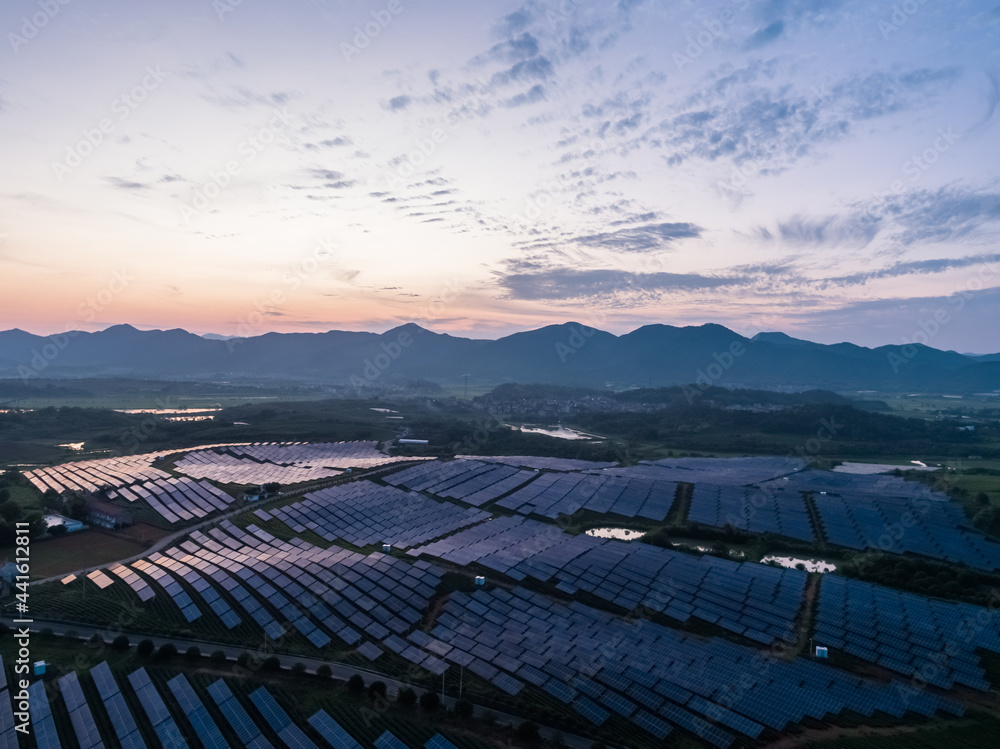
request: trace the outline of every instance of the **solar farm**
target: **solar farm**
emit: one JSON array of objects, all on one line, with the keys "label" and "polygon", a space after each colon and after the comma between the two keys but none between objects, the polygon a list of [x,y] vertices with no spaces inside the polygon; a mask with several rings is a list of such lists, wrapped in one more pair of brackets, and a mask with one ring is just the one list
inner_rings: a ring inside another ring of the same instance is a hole
[{"label": "solar farm", "polygon": [[[914,513],[900,540],[884,552],[963,562],[978,569],[997,569],[996,544],[970,528],[960,508],[922,485],[892,477],[809,470],[798,459],[676,459],[626,466],[515,457],[418,461],[397,467],[371,443],[265,443],[190,451],[155,476],[148,461],[135,460],[112,489],[121,502],[143,502],[182,523],[210,520],[143,556],[40,587],[34,593],[38,610],[63,621],[110,617],[118,606],[140,611],[136,628],[221,643],[280,641],[298,656],[343,662],[424,685],[465,683],[470,693],[510,710],[538,703],[584,735],[612,739],[623,731],[639,745],[762,746],[797,726],[948,719],[966,714],[958,690],[983,695],[996,688],[991,659],[1000,658],[1000,622],[994,611],[849,579],[581,533],[564,522],[569,516],[662,523],[669,517],[693,524],[860,550],[879,543],[875,531]],[[116,675],[100,665],[91,670],[103,701],[91,704],[69,676],[60,691],[77,746],[147,746],[151,732],[163,746],[213,746],[237,736],[243,746],[413,747],[391,732],[359,737],[324,710],[296,717],[264,685],[236,694],[223,679],[206,686],[179,674],[155,683],[143,669]],[[237,462],[260,471],[332,471],[312,478],[321,486],[214,518],[210,513],[229,509],[222,489]],[[60,746],[44,706],[32,711],[39,746]],[[114,711],[114,740],[93,730],[97,710]],[[813,658],[807,640],[836,654],[828,660]],[[142,710],[122,699],[121,687],[134,691]],[[440,735],[425,745],[445,749],[452,740]],[[930,686],[914,691],[909,683],[917,676]],[[380,471],[343,474],[358,465]]]},{"label": "solar farm", "polygon": [[[456,744],[437,731],[418,743],[406,742],[389,730],[382,730],[370,744],[367,740],[372,731],[365,726],[341,722],[322,709],[303,716],[285,699],[285,705],[264,685],[247,692],[236,679],[190,679],[184,673],[168,674],[159,667],[154,675],[144,667],[116,673],[103,661],[90,668],[74,671],[57,679],[58,690],[47,695],[43,681],[35,681],[29,688],[31,703],[29,730],[32,746],[56,749],[75,746],[85,749],[119,746],[125,749],[145,749],[159,746],[168,749],[236,747],[259,749],[286,747],[293,749],[361,749],[365,746],[422,747],[429,749],[456,749]],[[17,747],[12,721],[0,740],[4,746]],[[12,705],[5,689],[0,691],[0,713],[9,713]],[[60,731],[56,717],[66,728]]]}]

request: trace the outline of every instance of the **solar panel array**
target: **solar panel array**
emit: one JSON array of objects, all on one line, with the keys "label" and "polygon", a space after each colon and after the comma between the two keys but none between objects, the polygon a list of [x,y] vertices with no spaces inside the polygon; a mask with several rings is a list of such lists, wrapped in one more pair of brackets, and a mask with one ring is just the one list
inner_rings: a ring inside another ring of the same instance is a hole
[{"label": "solar panel array", "polygon": [[11,695],[8,689],[7,676],[2,657],[0,657],[0,749],[17,749],[18,745],[17,734],[15,730],[16,725],[11,700]]},{"label": "solar panel array", "polygon": [[595,470],[617,466],[618,462],[601,462],[573,459],[530,456],[484,456],[458,455],[457,458],[504,464],[512,466],[534,470],[563,471],[574,471]]},{"label": "solar panel array", "polygon": [[500,500],[497,505],[524,514],[534,514],[553,519],[563,515],[571,515],[580,510],[615,514],[625,517],[642,517],[660,521],[665,519],[674,502],[677,486],[675,482],[623,477],[600,474],[564,473],[542,473],[534,481]]},{"label": "solar panel array", "polygon": [[333,478],[341,474],[342,470],[320,466],[306,466],[298,465],[284,466],[271,463],[263,463],[249,458],[211,451],[192,452],[176,463],[176,470],[192,477],[209,479],[224,484],[256,484],[277,483],[288,485]]},{"label": "solar panel array", "polygon": [[[327,550],[300,541],[296,543],[283,542],[253,525],[245,531],[227,521],[205,533],[196,530],[180,547],[151,555],[130,565],[152,579],[149,587],[161,589],[174,601],[189,621],[203,614],[195,600],[200,598],[229,628],[242,621],[254,621],[269,637],[278,638],[286,632],[279,619],[287,622],[318,649],[327,646],[335,637],[348,646],[357,647],[366,637],[376,642],[392,634],[404,634],[420,622],[443,573],[426,562],[411,563],[382,554],[365,555],[334,547]],[[419,665],[439,674],[444,668],[440,660],[420,658]],[[378,647],[370,642],[365,657],[378,657]]]},{"label": "solar panel array", "polygon": [[554,581],[558,590],[571,596],[582,590],[629,610],[644,606],[684,622],[693,616],[766,645],[778,638],[790,638],[803,599],[807,574],[798,570],[782,569],[750,563],[740,563],[708,556],[698,557],[641,543],[613,541],[585,535],[573,536],[542,522],[516,517],[499,517],[440,540],[408,551],[407,555],[437,557],[462,566],[475,563],[520,581],[528,577],[544,582]]},{"label": "solar panel array", "polygon": [[257,512],[258,517],[278,519],[298,533],[311,530],[330,542],[345,541],[360,547],[378,543],[389,543],[398,548],[404,549],[482,521],[491,516],[487,512],[470,508],[462,508],[452,503],[438,502],[417,493],[380,485],[367,481],[357,481],[307,494],[304,500],[275,510]]},{"label": "solar panel array", "polygon": [[163,589],[176,605],[186,620],[190,623],[201,617],[202,613],[189,594],[171,573],[164,569],[162,565],[156,563],[162,559],[163,555],[156,553],[147,560],[138,560],[130,565],[135,569],[147,575]]},{"label": "solar panel array", "polygon": [[173,694],[195,732],[205,747],[221,747],[226,746],[226,742],[221,732],[202,702],[201,698],[197,695],[184,675],[179,674],[167,682],[167,686]]},{"label": "solar panel array", "polygon": [[318,749],[317,745],[305,735],[303,731],[293,723],[287,714],[278,704],[265,687],[261,686],[249,695],[250,699],[270,726],[289,749]]},{"label": "solar panel array", "polygon": [[885,497],[892,497],[916,499],[921,498],[928,499],[947,500],[947,496],[933,491],[925,484],[890,475],[868,474],[852,474],[819,470],[808,470],[766,482],[754,482],[763,485],[771,484],[798,491],[818,492],[825,491],[833,493],[845,492]]},{"label": "solar panel array", "polygon": [[137,698],[142,706],[148,720],[157,736],[165,749],[187,749],[188,745],[183,735],[144,668],[141,668],[128,675],[128,679]]},{"label": "solar panel array", "polygon": [[90,673],[96,685],[104,707],[108,714],[112,725],[123,749],[146,749],[146,745],[141,736],[139,729],[119,687],[106,662],[103,662],[91,669]]},{"label": "solar panel array", "polygon": [[152,457],[145,455],[137,455],[75,462],[27,471],[24,476],[41,492],[51,489],[61,492],[68,490],[75,490],[95,492],[106,486],[115,487],[128,485],[141,480],[151,480],[169,478],[168,474],[152,466]]},{"label": "solar panel array", "polygon": [[387,730],[374,740],[375,749],[410,749],[405,743],[389,731]]},{"label": "solar panel array", "polygon": [[336,749],[362,749],[361,745],[336,721],[323,710],[320,710],[308,718],[309,723],[323,738],[330,746]]},{"label": "solar panel array", "polygon": [[103,749],[104,745],[92,713],[88,705],[79,681],[78,675],[74,670],[57,681],[77,739],[81,749]]},{"label": "solar panel array", "polygon": [[826,575],[821,580],[815,626],[815,644],[836,648],[854,656],[907,676],[917,675],[929,683],[945,689],[961,684],[984,691],[990,688],[976,650],[983,649],[1000,654],[1000,614],[985,608],[963,603],[940,601],[856,580]]},{"label": "solar panel array", "polygon": [[29,685],[28,689],[29,701],[29,712],[32,725],[32,732],[38,749],[61,749],[61,744],[52,714],[50,705],[43,681],[37,680]]},{"label": "solar panel array", "polygon": [[194,481],[184,477],[162,479],[135,484],[129,487],[121,487],[108,493],[110,498],[120,497],[129,501],[143,500],[155,511],[170,523],[201,519],[213,512],[227,509],[234,498],[205,481]]},{"label": "solar panel array", "polygon": [[377,449],[377,443],[369,441],[331,443],[259,443],[227,447],[220,450],[202,450],[189,453],[175,464],[178,471],[197,478],[206,478],[226,484],[263,484],[275,482],[287,485],[336,477],[346,468],[371,468],[415,459],[411,457],[388,456]]},{"label": "solar panel array", "polygon": [[155,592],[141,575],[123,565],[119,564],[110,568],[110,572],[114,575],[120,578],[134,591],[141,601],[145,602],[155,597]]},{"label": "solar panel array", "polygon": [[700,482],[738,486],[746,486],[788,475],[796,474],[806,468],[807,464],[802,458],[779,457],[759,457],[717,458],[668,458],[656,461],[642,461],[640,466],[619,469],[624,476],[633,471],[652,477],[660,477],[665,480],[696,484]]},{"label": "solar panel array", "polygon": [[386,483],[457,500],[479,507],[526,483],[537,476],[535,471],[519,469],[511,466],[461,459],[446,462],[434,461],[401,470],[384,478]]},{"label": "solar panel array", "polygon": [[[94,492],[107,487],[116,488],[133,484],[137,482],[170,478],[168,474],[153,465],[155,459],[178,452],[177,450],[165,450],[135,455],[78,461],[27,471],[24,475],[41,493],[51,488],[59,492],[74,490]],[[203,446],[197,449],[226,448],[238,443],[221,443]]]},{"label": "solar panel array", "polygon": [[207,690],[234,731],[247,749],[273,749],[273,745],[265,738],[260,729],[234,695],[224,680],[220,679],[211,684]]},{"label": "solar panel array", "polygon": [[457,747],[440,734],[436,734],[424,744],[425,749],[457,749]]},{"label": "solar panel array", "polygon": [[565,604],[518,586],[510,591],[500,588],[452,594],[430,633],[409,638],[417,647],[439,655],[513,694],[529,682],[599,726],[616,713],[661,739],[679,726],[718,747],[730,746],[738,733],[755,740],[767,726],[778,731],[809,716],[817,719],[849,709],[868,716],[879,710],[901,718],[908,709],[929,716],[942,709],[961,713],[960,707],[926,694],[904,701],[896,684],[878,685],[806,660],[783,661],[767,657],[759,651],[719,639],[704,639],[644,620],[631,622],[576,602]]},{"label": "solar panel array", "polygon": [[814,494],[814,501],[821,518],[825,534],[830,543],[859,550],[871,548],[897,554],[912,553],[955,563],[963,563],[974,569],[993,571],[1000,569],[1000,545],[970,529],[961,505],[945,500],[887,497],[843,491],[839,494]]},{"label": "solar panel array", "polygon": [[804,498],[800,492],[777,489],[764,489],[724,484],[698,483],[694,485],[687,519],[692,522],[722,528],[727,526],[756,533],[772,533],[810,542],[816,540]]}]

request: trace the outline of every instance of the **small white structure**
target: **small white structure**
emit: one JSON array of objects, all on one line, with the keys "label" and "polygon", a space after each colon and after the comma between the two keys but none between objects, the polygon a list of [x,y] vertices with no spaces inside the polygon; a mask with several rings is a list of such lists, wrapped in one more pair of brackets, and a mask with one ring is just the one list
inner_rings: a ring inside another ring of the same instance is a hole
[{"label": "small white structure", "polygon": [[815,656],[818,658],[824,658],[824,659],[828,658],[828,648],[821,646],[815,646]]},{"label": "small white structure", "polygon": [[475,585],[480,586],[484,586],[486,581],[486,580],[485,576],[476,576],[475,579]]},{"label": "small white structure", "polygon": [[72,532],[82,530],[84,526],[82,521],[76,520],[57,514],[48,514],[43,517],[47,531],[51,532],[53,528],[60,526],[64,526],[67,532]]},{"label": "small white structure", "polygon": [[44,675],[46,670],[46,663],[43,659],[38,661],[34,662],[34,675],[39,676]]},{"label": "small white structure", "polygon": [[392,548],[391,544],[385,543],[382,546],[382,552],[387,554],[391,552]]},{"label": "small white structure", "polygon": [[398,445],[428,445],[430,441],[423,439],[416,439],[402,438],[398,440]]}]

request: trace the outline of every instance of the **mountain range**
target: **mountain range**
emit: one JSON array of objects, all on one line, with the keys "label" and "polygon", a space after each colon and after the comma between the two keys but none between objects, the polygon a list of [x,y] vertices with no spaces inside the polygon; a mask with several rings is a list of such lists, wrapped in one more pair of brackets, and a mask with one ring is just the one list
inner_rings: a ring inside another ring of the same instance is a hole
[{"label": "mountain range", "polygon": [[197,335],[180,329],[141,331],[130,325],[116,325],[99,332],[76,331],[45,337],[17,329],[0,332],[0,377],[26,379],[118,376],[184,380],[296,381],[373,387],[402,385],[416,380],[493,385],[508,382],[565,384],[618,389],[698,383],[736,387],[795,390],[812,388],[933,393],[991,392],[1000,390],[1000,354],[974,356],[913,344],[866,348],[849,343],[819,344],[772,331],[747,338],[717,324],[681,327],[653,323],[619,336],[572,322],[512,334],[495,340],[464,338],[430,331],[410,323],[382,333],[331,331],[320,333],[271,333],[236,339]]}]

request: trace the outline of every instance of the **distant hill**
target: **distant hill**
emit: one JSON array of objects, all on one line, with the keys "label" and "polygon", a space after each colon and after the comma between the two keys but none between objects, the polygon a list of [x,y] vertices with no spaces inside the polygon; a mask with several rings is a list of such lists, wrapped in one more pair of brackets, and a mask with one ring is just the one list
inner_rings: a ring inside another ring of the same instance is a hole
[{"label": "distant hill", "polygon": [[795,391],[815,389],[926,392],[987,392],[1000,389],[1000,355],[970,356],[919,345],[867,348],[848,343],[827,345],[796,339],[781,333],[761,333],[750,340],[720,325],[690,326],[646,325],[620,337],[571,322],[518,333],[495,340],[476,340],[435,333],[411,323],[380,334],[364,332],[274,333],[225,340],[178,330],[141,331],[129,325],[117,325],[100,332],[72,332],[42,338],[19,330],[0,332],[0,378],[154,377],[160,379],[198,380],[293,381],[351,385],[358,387],[398,386],[414,380],[455,384],[494,385],[510,382],[527,382],[600,389],[656,388],[684,384]]}]

